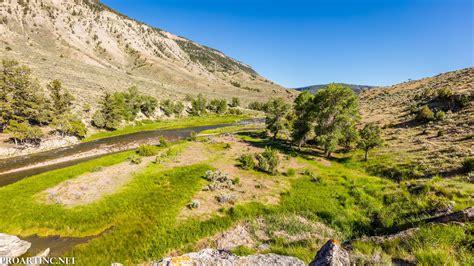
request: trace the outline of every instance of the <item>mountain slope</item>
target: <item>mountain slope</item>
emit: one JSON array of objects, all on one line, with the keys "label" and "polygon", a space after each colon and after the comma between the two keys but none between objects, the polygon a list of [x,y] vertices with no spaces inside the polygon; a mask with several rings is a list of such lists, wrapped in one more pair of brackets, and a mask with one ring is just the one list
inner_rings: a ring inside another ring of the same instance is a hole
[{"label": "mountain slope", "polygon": [[[433,77],[403,83],[389,87],[365,90],[360,95],[360,104],[363,123],[375,122],[385,127],[385,136],[387,147],[385,151],[388,155],[417,162],[422,167],[432,174],[441,174],[448,175],[461,167],[461,163],[464,159],[474,156],[474,106],[473,102],[474,96],[474,67],[441,74]],[[423,106],[427,106],[435,113],[441,111],[445,112],[447,118],[426,122],[417,121],[417,113]],[[453,95],[447,100],[440,96],[439,91],[448,89]],[[462,94],[466,106],[460,107],[457,102]]]},{"label": "mountain slope", "polygon": [[82,103],[95,99],[105,90],[125,90],[128,86],[136,85],[143,91],[158,98],[182,97],[186,94],[204,93],[210,97],[230,98],[237,95],[245,102],[276,96],[292,97],[294,92],[288,91],[258,75],[251,67],[227,56],[220,52],[162,30],[157,29],[131,19],[114,11],[97,1],[87,0],[39,0],[34,1],[12,0],[0,2],[0,58],[12,58],[30,66],[37,75],[45,82],[51,79],[61,79],[76,95]]},{"label": "mountain slope", "polygon": [[[350,84],[340,83],[342,85],[350,88],[356,92],[357,93],[359,93],[367,89],[375,88],[375,86],[359,85]],[[309,91],[312,93],[314,93],[319,90],[326,87],[329,84],[325,84],[321,85],[315,85],[298,88],[297,88],[294,90],[301,91]]]}]

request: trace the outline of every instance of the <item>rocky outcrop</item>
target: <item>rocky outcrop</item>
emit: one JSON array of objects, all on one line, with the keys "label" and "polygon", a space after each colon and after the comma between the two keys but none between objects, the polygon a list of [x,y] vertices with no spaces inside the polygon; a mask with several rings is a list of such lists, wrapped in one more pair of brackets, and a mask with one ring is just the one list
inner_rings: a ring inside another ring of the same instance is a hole
[{"label": "rocky outcrop", "polygon": [[29,248],[31,247],[31,243],[22,240],[15,236],[0,233],[0,257],[9,258],[15,258],[20,256],[26,253]]},{"label": "rocky outcrop", "polygon": [[310,264],[310,266],[350,266],[350,260],[349,253],[341,247],[338,241],[334,240],[329,240],[318,252],[314,260]]},{"label": "rocky outcrop", "polygon": [[236,265],[240,266],[249,265],[291,265],[293,266],[306,265],[303,261],[297,258],[273,254],[263,254],[239,257],[227,251],[212,249],[205,249],[195,253],[190,253],[177,257],[171,257],[165,258],[158,262],[151,264],[154,266],[181,265],[220,265],[224,266],[231,265]]},{"label": "rocky outcrop", "polygon": [[455,212],[453,212],[445,214],[425,220],[425,222],[430,223],[439,223],[460,222],[473,222],[474,220],[474,207],[470,207],[461,211]]}]

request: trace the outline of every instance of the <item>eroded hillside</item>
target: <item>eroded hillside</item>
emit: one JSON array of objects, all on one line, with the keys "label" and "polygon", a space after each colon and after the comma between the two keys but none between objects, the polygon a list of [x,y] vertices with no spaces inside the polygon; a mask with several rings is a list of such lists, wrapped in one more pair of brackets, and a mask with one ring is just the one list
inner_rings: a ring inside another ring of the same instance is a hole
[{"label": "eroded hillside", "polygon": [[42,81],[59,79],[72,89],[80,102],[93,102],[106,90],[112,91],[123,90],[132,85],[137,85],[141,90],[159,98],[181,98],[188,94],[204,93],[211,98],[229,98],[239,96],[245,102],[253,101],[274,96],[292,97],[293,93],[260,76],[249,66],[227,56],[220,52],[162,30],[157,29],[131,19],[112,10],[97,1],[81,0],[72,1],[62,0],[8,0],[0,2],[0,57],[14,59],[30,66]]}]

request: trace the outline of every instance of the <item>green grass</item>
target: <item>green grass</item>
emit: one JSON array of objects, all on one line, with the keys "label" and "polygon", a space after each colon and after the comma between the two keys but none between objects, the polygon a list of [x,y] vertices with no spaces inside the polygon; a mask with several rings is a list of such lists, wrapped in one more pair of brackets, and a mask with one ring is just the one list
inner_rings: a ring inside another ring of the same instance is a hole
[{"label": "green grass", "polygon": [[[269,222],[269,233],[284,229],[292,236],[312,231],[308,226],[298,223],[294,216],[301,216],[310,221],[321,222],[336,230],[336,237],[342,240],[368,235],[388,233],[414,225],[426,216],[426,211],[446,201],[453,201],[457,209],[473,205],[474,201],[470,197],[473,187],[458,180],[435,179],[428,182],[423,180],[398,183],[388,179],[369,175],[355,164],[351,166],[333,161],[329,167],[319,163],[310,158],[295,157],[302,169],[295,169],[295,176],[288,179],[292,187],[281,195],[280,204],[267,206],[257,203],[248,203],[228,208],[206,220],[192,219],[177,221],[178,213],[207,182],[201,177],[212,167],[205,164],[167,169],[160,165],[152,163],[135,175],[131,182],[116,193],[86,206],[71,208],[39,203],[36,196],[39,192],[85,173],[125,161],[134,151],[107,156],[71,167],[34,176],[0,189],[0,232],[24,236],[35,234],[41,235],[84,236],[96,235],[112,227],[108,232],[84,245],[77,246],[68,255],[76,256],[78,265],[110,265],[113,261],[128,264],[160,259],[173,250],[192,251],[195,243],[199,240],[225,230],[240,221],[253,222],[260,216]],[[420,234],[401,243],[388,243],[379,249],[369,243],[357,243],[356,250],[364,254],[371,254],[380,249],[387,255],[402,258],[412,257],[424,265],[437,261],[462,264],[473,262],[468,247],[472,240],[472,227],[465,228],[458,226],[423,226]],[[292,243],[273,237],[268,241],[272,252],[299,257],[308,263],[323,243],[319,240],[307,239]],[[175,155],[177,150],[186,148],[189,142],[181,142],[170,146],[169,158]],[[265,144],[263,140],[246,135],[240,137],[256,145]],[[205,144],[214,151],[225,150],[225,144]],[[237,248],[238,254],[252,254],[254,249]],[[308,169],[318,177],[317,181],[302,173]],[[267,178],[278,179],[289,178],[284,175],[273,176],[257,173]],[[287,150],[281,150],[282,154],[292,152]],[[232,163],[237,163],[235,158],[231,158]],[[421,187],[413,191],[414,185]]]},{"label": "green grass", "polygon": [[238,116],[214,116],[192,117],[180,118],[176,120],[154,121],[146,122],[132,126],[128,126],[114,131],[103,131],[92,135],[87,137],[82,141],[86,142],[106,138],[134,133],[142,131],[148,131],[164,129],[174,129],[190,127],[221,124],[232,123],[237,122],[248,117],[244,115]]}]

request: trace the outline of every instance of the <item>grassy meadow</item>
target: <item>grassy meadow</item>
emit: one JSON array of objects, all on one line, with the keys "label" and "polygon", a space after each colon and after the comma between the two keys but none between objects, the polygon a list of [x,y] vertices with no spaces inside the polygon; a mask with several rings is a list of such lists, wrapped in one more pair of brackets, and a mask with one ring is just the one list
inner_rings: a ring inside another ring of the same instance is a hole
[{"label": "grassy meadow", "polygon": [[[359,159],[360,154],[354,154],[351,159],[320,162],[316,156],[290,149],[280,143],[257,137],[251,132],[236,135],[239,140],[256,147],[271,146],[279,150],[284,160],[294,159],[297,164],[292,171],[287,171],[272,175],[257,173],[280,182],[288,182],[291,186],[280,194],[278,203],[267,205],[257,202],[246,202],[223,208],[206,219],[199,218],[177,219],[180,212],[208,182],[202,178],[207,170],[214,169],[212,163],[215,157],[197,164],[180,167],[165,168],[163,163],[151,163],[134,175],[132,181],[114,193],[88,205],[69,208],[58,205],[48,205],[40,201],[37,196],[40,192],[100,167],[105,168],[126,161],[134,152],[126,152],[104,157],[66,168],[31,177],[0,189],[0,228],[1,232],[22,236],[37,234],[41,236],[55,235],[81,237],[97,235],[107,230],[107,232],[85,244],[77,246],[66,255],[76,256],[78,265],[109,265],[113,262],[120,262],[126,265],[160,259],[173,251],[196,251],[198,241],[212,236],[242,222],[251,223],[259,218],[270,222],[269,232],[284,230],[292,237],[309,233],[310,227],[295,222],[294,217],[301,217],[313,223],[320,223],[335,231],[330,235],[343,241],[354,239],[353,250],[361,262],[379,253],[387,264],[394,258],[416,261],[428,265],[434,262],[449,265],[468,265],[474,262],[469,244],[473,241],[472,226],[464,227],[460,225],[424,225],[419,222],[429,215],[429,210],[450,203],[458,210],[473,205],[474,201],[470,196],[474,191],[474,185],[455,179],[408,180],[400,182],[367,174],[365,166]],[[311,261],[325,239],[306,238],[292,241],[273,235],[267,242],[270,246],[270,252],[298,257],[307,262]],[[414,226],[421,226],[415,235],[407,239],[388,241],[378,244],[356,240],[363,236],[391,234]],[[192,142],[182,141],[165,148],[157,148],[168,155],[162,160],[172,162],[177,155],[187,149]],[[199,140],[213,153],[217,154],[223,150],[222,145],[206,142],[203,136]],[[235,252],[239,254],[259,253],[255,248],[238,247]],[[237,164],[236,157],[223,158],[230,163]],[[192,120],[187,123],[199,124],[198,120]],[[170,127],[175,124],[161,124]]]}]

